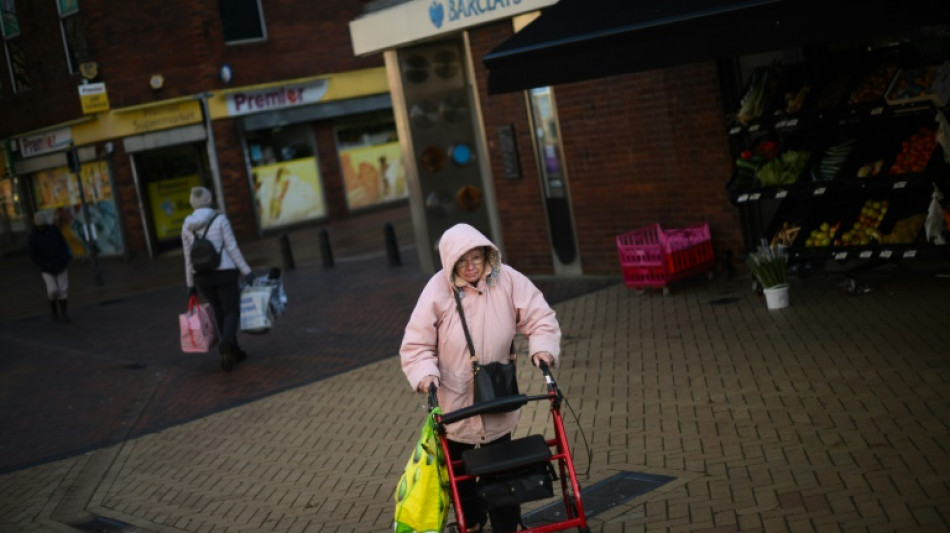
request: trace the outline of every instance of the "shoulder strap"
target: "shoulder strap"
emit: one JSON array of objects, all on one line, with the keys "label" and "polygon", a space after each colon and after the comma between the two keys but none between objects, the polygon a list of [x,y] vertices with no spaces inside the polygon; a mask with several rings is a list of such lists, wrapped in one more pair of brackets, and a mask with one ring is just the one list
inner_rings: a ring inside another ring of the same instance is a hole
[{"label": "shoulder strap", "polygon": [[[476,372],[478,371],[478,356],[475,352],[461,302],[460,294],[463,289],[453,287],[453,293],[457,306],[456,306],[461,320],[463,331],[465,335],[470,354],[470,357],[473,367]],[[514,360],[516,356],[514,344],[514,340],[512,340],[509,352],[509,359]]]},{"label": "shoulder strap", "polygon": [[209,221],[207,226],[204,229],[204,231],[200,238],[205,238],[211,226],[216,218],[219,214],[220,213],[215,213]]},{"label": "shoulder strap", "polygon": [[467,344],[470,352],[470,356],[473,366],[477,371],[477,363],[478,357],[475,352],[473,344],[467,324],[462,305],[460,295],[462,289],[453,287],[452,289],[455,300],[456,300],[457,308],[461,321]]}]

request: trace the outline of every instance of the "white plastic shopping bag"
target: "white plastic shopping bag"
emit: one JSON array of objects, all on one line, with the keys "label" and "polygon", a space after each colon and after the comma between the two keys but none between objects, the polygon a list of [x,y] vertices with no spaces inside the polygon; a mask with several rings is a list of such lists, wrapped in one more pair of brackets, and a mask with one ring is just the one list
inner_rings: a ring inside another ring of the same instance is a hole
[{"label": "white plastic shopping bag", "polygon": [[249,333],[266,333],[273,324],[273,316],[270,304],[272,291],[272,287],[253,285],[243,287],[241,294],[240,315],[240,330]]},{"label": "white plastic shopping bag", "polygon": [[205,353],[211,350],[217,344],[218,338],[217,328],[211,307],[209,303],[199,304],[196,296],[189,297],[187,312],[179,314],[180,338],[182,350],[186,353]]},{"label": "white plastic shopping bag", "polygon": [[287,305],[288,299],[282,280],[279,274],[272,274],[266,278],[257,278],[253,281],[252,285],[256,287],[262,287],[270,290],[270,309],[273,318],[277,318],[284,314]]}]

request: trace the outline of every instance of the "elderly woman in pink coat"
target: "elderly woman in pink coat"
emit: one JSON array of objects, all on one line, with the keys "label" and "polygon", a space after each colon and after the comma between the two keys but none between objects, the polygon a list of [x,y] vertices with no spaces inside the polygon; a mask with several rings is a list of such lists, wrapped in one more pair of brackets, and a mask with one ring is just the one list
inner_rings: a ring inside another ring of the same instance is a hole
[{"label": "elderly woman in pink coat", "polygon": [[[524,275],[502,262],[498,248],[478,230],[468,224],[459,224],[445,231],[438,244],[443,268],[431,278],[423,290],[406,328],[400,352],[402,369],[415,390],[425,394],[431,385],[436,385],[439,404],[445,413],[472,405],[474,376],[469,351],[453,292],[458,291],[474,347],[481,364],[510,360],[510,346],[517,332],[527,337],[531,362],[537,366],[540,360],[552,366],[558,361],[561,333],[555,314],[535,285]],[[520,416],[520,411],[480,415],[449,424],[446,428],[451,457],[458,457],[466,449],[509,441]],[[474,481],[458,484],[466,524],[476,524],[468,531],[481,531],[489,517],[495,533],[516,531],[521,521],[519,506],[496,509],[486,512],[474,494]]]}]

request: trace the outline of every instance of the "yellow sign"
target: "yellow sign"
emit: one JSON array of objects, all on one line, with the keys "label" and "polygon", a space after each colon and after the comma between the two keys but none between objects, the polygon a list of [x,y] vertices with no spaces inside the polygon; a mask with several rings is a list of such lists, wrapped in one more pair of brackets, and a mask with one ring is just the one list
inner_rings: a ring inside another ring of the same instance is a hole
[{"label": "yellow sign", "polygon": [[116,138],[185,126],[202,122],[200,105],[197,101],[189,100],[184,100],[173,103],[154,105],[126,111],[122,109],[114,110],[110,113],[99,115],[98,120],[72,127],[73,142],[79,146],[109,138]]},{"label": "yellow sign", "polygon": [[[32,180],[37,208],[41,210],[79,205],[81,200],[78,184],[66,166],[36,172],[33,176]],[[87,202],[94,203],[113,200],[113,193],[111,187],[106,161],[98,160],[82,164],[80,172],[83,186],[83,192]]]},{"label": "yellow sign", "polygon": [[407,196],[405,172],[401,159],[400,143],[396,142],[339,151],[340,155],[348,206],[353,209],[375,205]]},{"label": "yellow sign", "polygon": [[100,82],[101,83],[83,84],[78,87],[82,108],[83,114],[89,114],[107,111],[110,109],[107,91],[104,83]]},{"label": "yellow sign", "polygon": [[255,167],[252,170],[259,212],[261,228],[266,229],[309,220],[325,216],[327,212],[316,158],[310,157]]},{"label": "yellow sign", "polygon": [[189,202],[191,188],[202,184],[198,175],[187,176],[172,178],[150,183],[148,185],[149,202],[154,223],[155,233],[158,239],[165,240],[180,237],[184,219],[193,211]]}]

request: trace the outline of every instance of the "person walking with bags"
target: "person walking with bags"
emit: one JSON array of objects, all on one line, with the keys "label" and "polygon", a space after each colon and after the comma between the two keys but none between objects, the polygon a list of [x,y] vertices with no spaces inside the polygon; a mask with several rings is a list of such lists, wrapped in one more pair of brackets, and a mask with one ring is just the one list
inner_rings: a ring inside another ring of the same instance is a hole
[{"label": "person walking with bags", "polygon": [[46,287],[47,296],[54,321],[71,322],[68,312],[68,264],[72,255],[68,243],[59,229],[54,224],[52,213],[45,211],[39,211],[34,214],[34,229],[29,236],[28,245],[31,259],[39,268]]},{"label": "person walking with bags", "polygon": [[[190,203],[194,210],[184,221],[181,236],[184,250],[186,282],[190,297],[200,293],[212,305],[221,340],[218,347],[221,368],[226,371],[232,370],[235,363],[246,359],[247,355],[237,342],[237,334],[240,323],[240,275],[244,276],[247,284],[251,284],[254,277],[239,248],[227,217],[211,207],[213,193],[205,187],[195,187],[191,189]],[[211,246],[210,252],[205,244],[201,240],[206,240]]]},{"label": "person walking with bags", "polygon": [[[502,262],[498,248],[476,228],[466,224],[458,224],[447,230],[439,240],[439,252],[443,268],[430,278],[420,295],[406,327],[400,350],[401,367],[413,389],[426,394],[431,384],[436,387],[439,404],[446,413],[473,405],[474,397],[473,351],[480,366],[496,362],[515,364],[512,343],[517,332],[527,337],[531,362],[537,366],[540,360],[553,367],[559,359],[561,331],[553,311],[538,288],[523,274]],[[467,449],[508,442],[520,416],[520,409],[510,412],[475,416],[448,425],[446,429],[451,456],[458,457]],[[494,533],[515,532],[521,523],[520,505],[487,510],[475,495],[475,481],[467,481],[458,486],[466,524],[476,524],[468,531],[481,531],[489,518]]]}]

